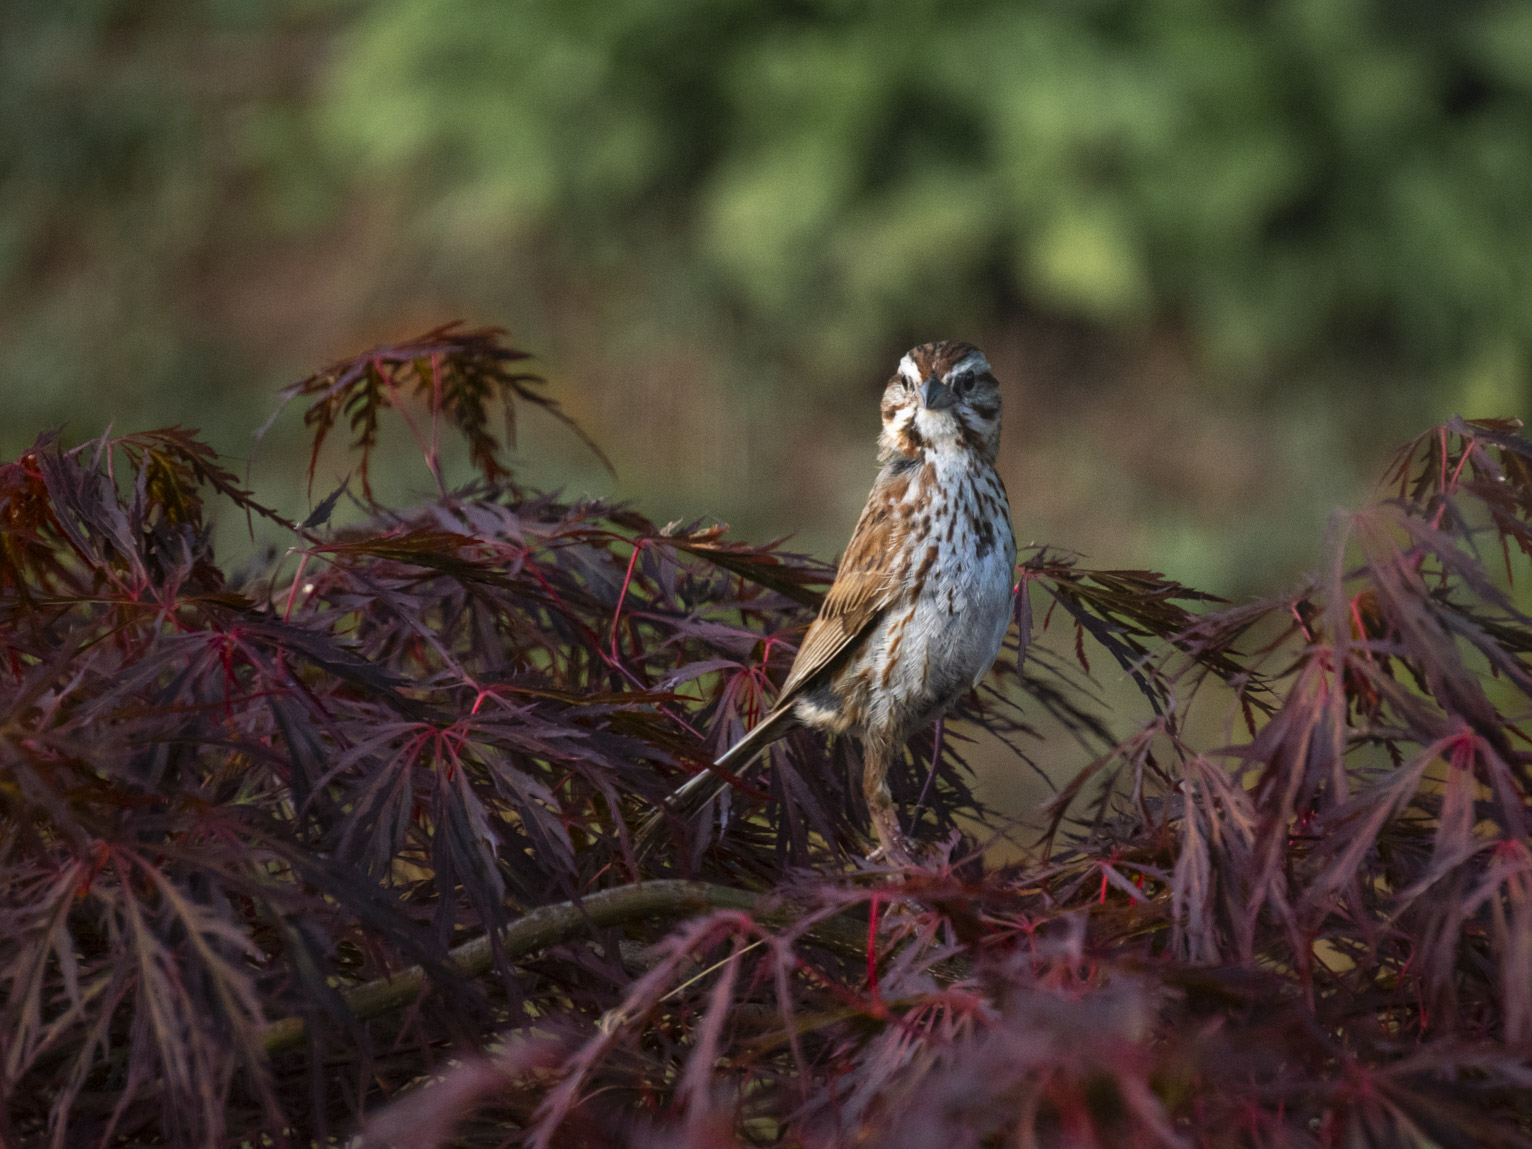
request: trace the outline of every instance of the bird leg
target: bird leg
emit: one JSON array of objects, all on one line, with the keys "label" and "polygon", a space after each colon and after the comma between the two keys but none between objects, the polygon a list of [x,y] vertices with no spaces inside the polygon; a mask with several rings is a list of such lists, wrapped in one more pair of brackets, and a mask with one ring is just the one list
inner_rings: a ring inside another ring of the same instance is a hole
[{"label": "bird leg", "polygon": [[912,860],[911,844],[900,828],[887,778],[896,751],[888,739],[870,734],[865,740],[863,759],[863,790],[872,826],[880,846],[870,856],[871,860],[886,859],[897,864],[909,864]]}]

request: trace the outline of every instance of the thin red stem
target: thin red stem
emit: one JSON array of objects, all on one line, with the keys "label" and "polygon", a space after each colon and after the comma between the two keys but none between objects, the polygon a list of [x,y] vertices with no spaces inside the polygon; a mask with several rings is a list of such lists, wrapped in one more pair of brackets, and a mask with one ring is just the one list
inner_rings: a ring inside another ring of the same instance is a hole
[{"label": "thin red stem", "polygon": [[626,573],[614,614],[612,628],[610,650],[613,661],[619,660],[618,639],[621,613],[629,587],[633,578],[638,557],[647,540],[641,538],[635,545]]},{"label": "thin red stem", "polygon": [[876,940],[880,903],[879,895],[874,894],[870,900],[866,963],[869,995],[873,1003],[877,1004],[880,997],[876,961]]}]

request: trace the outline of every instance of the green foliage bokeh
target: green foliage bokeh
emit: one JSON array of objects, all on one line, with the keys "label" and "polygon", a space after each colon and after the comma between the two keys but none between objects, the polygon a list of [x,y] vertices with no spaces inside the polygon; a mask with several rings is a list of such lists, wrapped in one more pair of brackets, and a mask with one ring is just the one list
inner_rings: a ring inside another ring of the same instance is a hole
[{"label": "green foliage bokeh", "polygon": [[[638,499],[657,514],[720,515],[748,538],[789,533],[826,556],[843,542],[867,482],[871,389],[911,341],[961,336],[990,348],[1007,385],[1007,460],[1022,536],[1083,549],[1098,562],[1152,566],[1226,594],[1260,590],[1314,561],[1307,542],[1332,506],[1360,502],[1385,450],[1422,423],[1524,411],[1532,353],[1532,13],[1514,0],[1429,4],[1416,0],[1070,0],[926,2],[659,0],[95,0],[69,5],[14,0],[0,43],[0,448],[15,453],[46,425],[89,436],[107,425],[197,425],[223,450],[240,456],[277,390],[316,363],[448,318],[506,323],[618,465],[619,488],[528,435],[542,482]],[[297,473],[277,433],[264,446],[276,499],[299,513]]]},{"label": "green foliage bokeh", "polygon": [[853,361],[903,329],[995,316],[1019,300],[1112,325],[1169,319],[1186,325],[1212,369],[1240,373],[1339,351],[1392,352],[1429,370],[1468,370],[1487,360],[1524,362],[1532,340],[1532,13],[1518,3],[1439,4],[1322,0],[1245,4],[1200,0],[926,3],[622,3],[540,0],[510,5],[455,0],[386,0],[366,6],[346,36],[323,108],[327,125],[366,162],[434,192],[443,230],[478,234],[489,220],[555,227],[583,257],[599,260],[634,251],[697,262],[761,335]]}]

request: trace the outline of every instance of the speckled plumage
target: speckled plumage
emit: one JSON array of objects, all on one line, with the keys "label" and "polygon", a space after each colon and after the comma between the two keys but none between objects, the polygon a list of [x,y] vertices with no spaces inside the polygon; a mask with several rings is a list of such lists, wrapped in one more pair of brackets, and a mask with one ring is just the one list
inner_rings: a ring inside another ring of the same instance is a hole
[{"label": "speckled plumage", "polygon": [[[886,782],[887,770],[907,739],[946,711],[989,672],[1011,616],[1015,547],[1006,492],[994,465],[1000,432],[1001,394],[983,354],[967,343],[943,342],[917,346],[902,359],[883,396],[879,473],[819,615],[809,628],[771,714],[717,761],[716,766],[738,770],[794,720],[826,731],[859,733],[864,743],[864,792],[882,849],[899,858],[906,850]],[[700,788],[715,776],[693,778],[677,795]]]}]

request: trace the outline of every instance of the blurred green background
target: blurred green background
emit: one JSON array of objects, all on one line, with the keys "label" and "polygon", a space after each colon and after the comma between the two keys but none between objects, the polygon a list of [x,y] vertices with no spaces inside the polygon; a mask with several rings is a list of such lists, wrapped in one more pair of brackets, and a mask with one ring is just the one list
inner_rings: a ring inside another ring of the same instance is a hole
[{"label": "blurred green background", "polygon": [[[279,386],[340,355],[456,317],[508,326],[513,342],[537,352],[556,393],[618,464],[614,483],[551,420],[528,418],[519,447],[529,483],[632,498],[659,520],[712,514],[753,540],[785,533],[826,558],[844,543],[871,479],[877,391],[909,344],[957,336],[985,346],[1007,388],[1005,474],[1020,538],[1081,549],[1095,565],[1151,566],[1232,598],[1281,588],[1314,562],[1328,511],[1364,500],[1393,446],[1456,410],[1475,417],[1525,411],[1532,334],[1532,6],[1516,0],[883,0],[266,0],[6,0],[0,42],[0,442],[10,456],[46,427],[67,421],[71,438],[180,421],[242,459]],[[261,448],[254,480],[294,512],[304,505],[299,418],[289,412]],[[397,490],[425,489],[425,471],[400,466]],[[316,495],[347,466],[339,457],[321,469]]]}]

